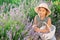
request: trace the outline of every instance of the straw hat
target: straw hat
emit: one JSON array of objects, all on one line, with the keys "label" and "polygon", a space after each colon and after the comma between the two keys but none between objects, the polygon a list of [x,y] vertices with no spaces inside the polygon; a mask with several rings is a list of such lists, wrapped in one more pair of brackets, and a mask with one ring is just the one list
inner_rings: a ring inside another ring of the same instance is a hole
[{"label": "straw hat", "polygon": [[51,13],[50,9],[49,9],[47,4],[45,3],[41,3],[40,5],[34,8],[35,12],[38,13],[39,13],[38,10],[39,7],[42,7],[47,9],[48,10],[48,14],[45,16],[49,16]]}]

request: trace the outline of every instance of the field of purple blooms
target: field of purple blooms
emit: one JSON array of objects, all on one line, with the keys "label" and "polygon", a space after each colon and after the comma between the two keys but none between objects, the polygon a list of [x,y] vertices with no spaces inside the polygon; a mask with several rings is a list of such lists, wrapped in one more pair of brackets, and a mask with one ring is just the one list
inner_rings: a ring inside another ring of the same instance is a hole
[{"label": "field of purple blooms", "polygon": [[[26,35],[30,34],[28,33],[30,29],[32,28],[33,20],[34,19],[35,15],[38,15],[35,13],[34,8],[36,6],[40,4],[41,2],[47,2],[48,5],[49,5],[49,7],[52,10],[52,14],[50,16],[52,18],[52,24],[56,26],[56,38],[57,38],[57,40],[60,40],[60,1],[54,1],[53,3],[52,1],[46,1],[46,0],[24,0],[24,1],[21,0],[20,3],[18,3],[19,5],[17,6],[16,4],[11,4],[11,3],[9,3],[7,4],[7,3],[3,2],[3,4],[0,6],[0,40],[23,40],[25,38]],[[33,34],[33,31],[32,34]],[[17,0],[16,0],[17,1]],[[13,2],[13,1],[12,2]],[[15,1],[14,1],[15,2]],[[16,2],[17,3],[17,2]]]}]

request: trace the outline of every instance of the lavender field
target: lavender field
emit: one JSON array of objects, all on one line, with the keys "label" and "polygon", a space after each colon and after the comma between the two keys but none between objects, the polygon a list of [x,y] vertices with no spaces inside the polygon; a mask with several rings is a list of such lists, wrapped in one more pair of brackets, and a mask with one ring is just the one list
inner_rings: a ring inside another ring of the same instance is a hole
[{"label": "lavender field", "polygon": [[32,27],[33,22],[35,15],[37,15],[34,10],[34,6],[35,7],[40,4],[40,3],[45,2],[48,4],[50,9],[51,9],[52,13],[50,16],[52,20],[52,24],[56,26],[56,36],[57,40],[60,40],[60,0],[7,0],[9,1],[5,0],[1,0],[0,3],[0,40],[23,40],[24,38]]}]

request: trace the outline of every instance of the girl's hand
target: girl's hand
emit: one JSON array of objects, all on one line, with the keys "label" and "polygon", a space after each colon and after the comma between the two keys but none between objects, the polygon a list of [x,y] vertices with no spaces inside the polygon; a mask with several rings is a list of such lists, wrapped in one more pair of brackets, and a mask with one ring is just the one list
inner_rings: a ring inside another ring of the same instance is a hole
[{"label": "girl's hand", "polygon": [[40,32],[40,29],[38,27],[34,27],[34,31],[39,32]]},{"label": "girl's hand", "polygon": [[33,25],[32,27],[35,28],[33,27],[37,27],[37,25]]},{"label": "girl's hand", "polygon": [[32,26],[34,29],[34,31],[39,32],[40,31],[38,27],[36,26],[38,25],[34,25]]}]

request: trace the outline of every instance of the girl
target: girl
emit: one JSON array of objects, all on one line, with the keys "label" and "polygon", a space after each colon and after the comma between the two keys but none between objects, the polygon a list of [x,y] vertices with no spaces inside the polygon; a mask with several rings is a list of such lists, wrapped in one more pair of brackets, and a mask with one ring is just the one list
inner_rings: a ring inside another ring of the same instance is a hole
[{"label": "girl", "polygon": [[[34,23],[33,23],[32,30],[29,31],[30,36],[33,38],[33,40],[39,40],[40,36],[42,40],[45,40],[45,38],[44,37],[43,38],[41,33],[47,33],[50,32],[51,25],[53,25],[51,24],[51,18],[50,17],[48,17],[51,13],[50,9],[48,8],[48,5],[46,3],[41,3],[39,6],[36,7],[36,6],[34,10],[35,10],[35,12],[39,15],[36,15],[34,19]],[[56,38],[54,37],[48,40],[56,40]],[[43,28],[42,30],[41,28]],[[44,22],[46,22],[44,23]],[[47,23],[45,24],[45,23]],[[31,36],[31,35],[33,35]],[[48,27],[49,26],[49,27]],[[34,33],[33,33],[34,32]],[[32,36],[33,36],[33,37]]]}]

